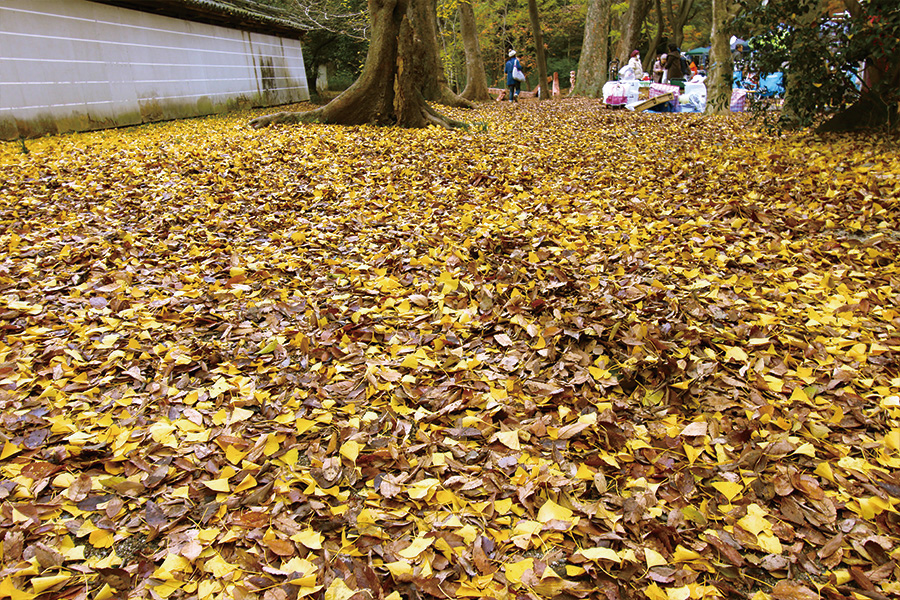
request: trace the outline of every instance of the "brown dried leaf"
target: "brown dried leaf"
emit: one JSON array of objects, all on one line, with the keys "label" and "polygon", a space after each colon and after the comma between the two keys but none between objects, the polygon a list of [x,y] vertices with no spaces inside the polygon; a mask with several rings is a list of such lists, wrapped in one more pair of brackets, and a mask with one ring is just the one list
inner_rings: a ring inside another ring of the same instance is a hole
[{"label": "brown dried leaf", "polygon": [[93,481],[92,477],[84,472],[69,486],[66,492],[67,497],[74,502],[78,502],[85,499],[92,489]]},{"label": "brown dried leaf", "polygon": [[781,580],[772,588],[771,596],[777,600],[819,600],[819,594],[802,584],[798,582],[790,580]]}]

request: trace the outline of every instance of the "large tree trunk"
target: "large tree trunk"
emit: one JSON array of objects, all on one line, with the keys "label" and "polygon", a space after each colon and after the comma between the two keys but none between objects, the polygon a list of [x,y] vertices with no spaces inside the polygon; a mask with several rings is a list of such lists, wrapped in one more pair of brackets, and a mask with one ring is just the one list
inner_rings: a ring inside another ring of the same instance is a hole
[{"label": "large tree trunk", "polygon": [[412,25],[421,41],[425,71],[434,75],[426,77],[422,91],[426,100],[450,106],[472,108],[471,103],[454,93],[451,89],[447,81],[441,57],[440,45],[438,41],[438,29],[436,11],[437,0],[412,0],[410,4],[409,14]]},{"label": "large tree trunk", "polygon": [[363,70],[359,78],[344,92],[325,106],[306,112],[283,112],[252,119],[250,126],[257,129],[275,123],[315,122],[354,125],[364,124],[395,125],[403,127],[422,127],[432,124],[448,127],[463,125],[438,114],[426,103],[422,91],[425,81],[436,74],[427,70],[431,63],[423,58],[423,45],[407,14],[411,4],[424,3],[433,6],[430,0],[368,0],[371,33],[369,49]]},{"label": "large tree trunk", "polygon": [[474,0],[461,0],[459,4],[460,24],[466,60],[466,86],[460,96],[470,101],[486,101],[491,99],[487,84],[485,70],[479,42],[473,6]]},{"label": "large tree trunk", "polygon": [[[900,63],[896,60],[884,56],[880,58],[869,57],[866,61],[866,69],[860,97],[852,105],[839,111],[818,126],[817,133],[838,133],[880,128],[895,130],[900,126],[900,106],[896,101],[896,90],[900,88]],[[854,19],[866,18],[865,7],[857,0],[844,0],[843,3]],[[800,85],[796,78],[789,78],[786,83],[786,95],[784,105],[788,106],[789,85]],[[885,98],[886,91],[894,98]]]},{"label": "large tree trunk", "polygon": [[631,52],[636,49],[640,39],[640,33],[649,11],[650,4],[650,0],[629,0],[629,5],[624,19],[623,34],[618,47],[616,54],[623,66],[627,62]]},{"label": "large tree trunk", "polygon": [[610,12],[611,0],[590,0],[586,17],[584,37],[581,55],[579,61],[575,86],[572,91],[572,95],[598,98],[602,96],[602,87],[606,83],[608,74],[609,46]]},{"label": "large tree trunk", "polygon": [[730,103],[732,92],[732,82],[733,66],[730,45],[730,25],[732,18],[732,0],[712,0],[712,23],[709,73],[707,81],[707,103],[706,114],[724,114],[730,112]]},{"label": "large tree trunk", "polygon": [[546,61],[538,11],[537,7],[536,0],[528,0],[530,18],[531,22],[536,49],[536,57],[538,69],[541,100],[549,100],[551,95],[548,82]]},{"label": "large tree trunk", "polygon": [[888,104],[873,95],[864,95],[847,108],[836,113],[815,130],[820,133],[840,133],[880,128],[891,130],[896,129],[900,123],[900,106],[894,103]]},{"label": "large tree trunk", "polygon": [[894,130],[900,126],[900,105],[896,101],[896,90],[900,88],[900,63],[883,58],[876,59],[871,58],[866,61],[866,71],[860,97],[852,105],[837,112],[817,128],[817,132],[828,133],[858,131],[879,128]]}]

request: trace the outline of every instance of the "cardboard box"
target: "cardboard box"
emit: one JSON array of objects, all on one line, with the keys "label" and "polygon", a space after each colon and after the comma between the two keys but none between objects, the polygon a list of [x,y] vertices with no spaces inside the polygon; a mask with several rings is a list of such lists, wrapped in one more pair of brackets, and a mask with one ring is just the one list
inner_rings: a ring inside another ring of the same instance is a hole
[{"label": "cardboard box", "polygon": [[673,91],[668,93],[663,94],[647,99],[634,106],[634,112],[641,112],[665,102],[672,101],[675,97]]}]

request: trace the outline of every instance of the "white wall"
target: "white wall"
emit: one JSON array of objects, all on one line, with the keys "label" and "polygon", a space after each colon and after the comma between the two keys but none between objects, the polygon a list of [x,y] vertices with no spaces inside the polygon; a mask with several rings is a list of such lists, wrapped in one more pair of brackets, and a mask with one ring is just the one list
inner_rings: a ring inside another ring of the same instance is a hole
[{"label": "white wall", "polygon": [[214,113],[233,106],[267,106],[309,100],[300,41],[170,18],[82,0],[3,0],[0,4],[0,138],[8,139],[45,133],[91,129]]}]

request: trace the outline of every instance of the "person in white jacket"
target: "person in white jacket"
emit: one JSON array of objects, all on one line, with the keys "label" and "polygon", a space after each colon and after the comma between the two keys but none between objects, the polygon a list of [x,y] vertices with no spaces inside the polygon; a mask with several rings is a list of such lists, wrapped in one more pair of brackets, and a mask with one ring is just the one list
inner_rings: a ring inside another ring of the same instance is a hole
[{"label": "person in white jacket", "polygon": [[633,50],[629,59],[628,66],[631,67],[634,73],[635,79],[639,80],[643,80],[644,74],[642,68],[642,64],[640,58],[640,54],[638,50]]}]

